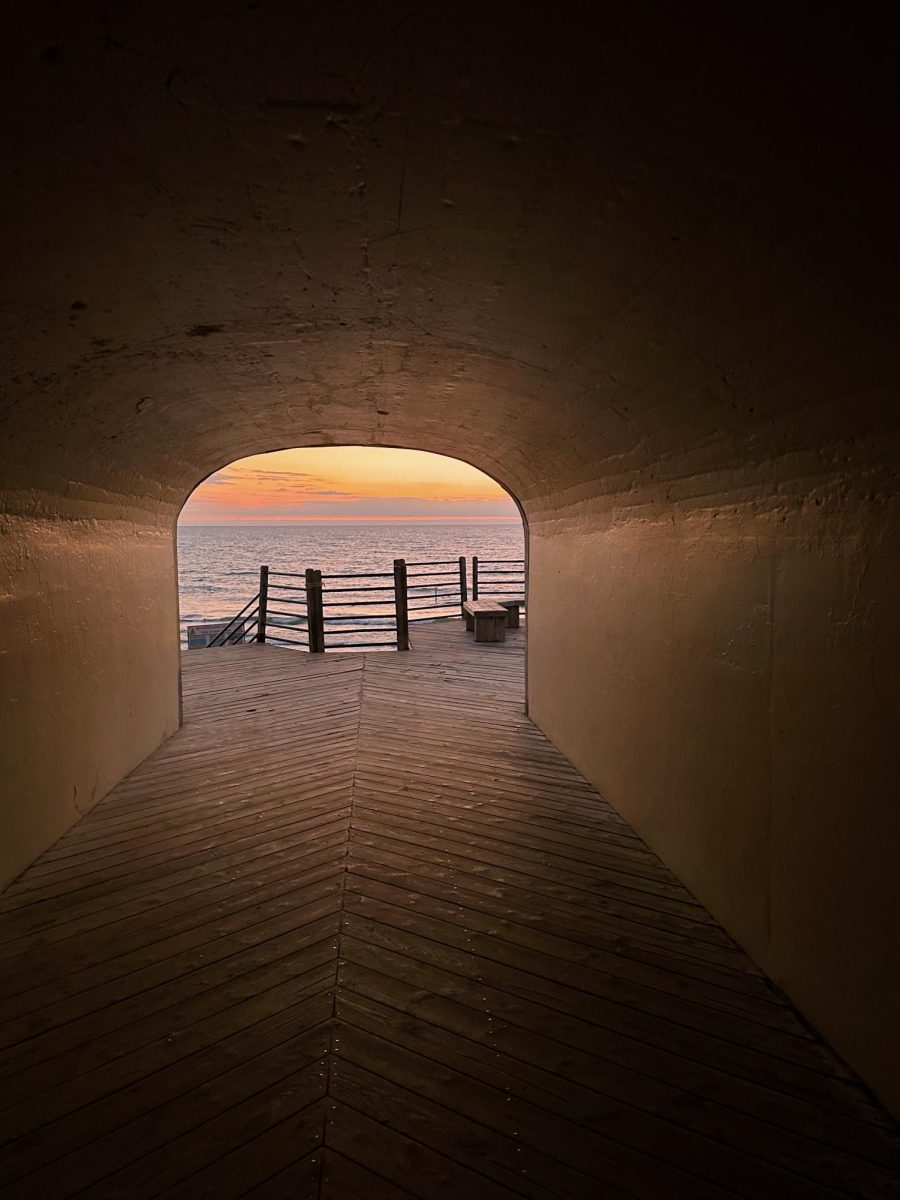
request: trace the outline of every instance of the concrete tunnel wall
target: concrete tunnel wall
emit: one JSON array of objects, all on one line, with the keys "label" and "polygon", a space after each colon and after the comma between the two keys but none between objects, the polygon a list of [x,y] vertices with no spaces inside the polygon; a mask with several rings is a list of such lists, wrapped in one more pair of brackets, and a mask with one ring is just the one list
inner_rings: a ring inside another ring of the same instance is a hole
[{"label": "concrete tunnel wall", "polygon": [[280,5],[226,18],[201,5],[167,23],[132,11],[91,22],[38,5],[7,48],[20,119],[9,137],[16,184],[1,199],[8,219],[5,364],[10,381],[0,412],[4,830],[0,879],[9,880],[178,727],[174,522],[183,499],[207,473],[244,454],[293,445],[388,444],[454,454],[489,472],[520,500],[530,528],[529,712],[896,1112],[900,1111],[895,787],[897,554],[895,489],[897,353],[890,319],[894,274],[884,248],[895,207],[883,153],[889,134],[874,31],[827,27],[818,43],[787,23],[698,6],[694,20],[650,6],[592,9],[598,32],[578,6],[550,28],[539,5],[441,11],[351,5],[337,14],[305,11],[302,31]]}]

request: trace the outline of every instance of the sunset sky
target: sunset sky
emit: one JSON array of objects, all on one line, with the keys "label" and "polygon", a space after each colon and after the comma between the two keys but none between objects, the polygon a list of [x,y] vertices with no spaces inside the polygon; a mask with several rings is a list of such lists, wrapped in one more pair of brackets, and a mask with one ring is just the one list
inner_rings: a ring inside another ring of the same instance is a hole
[{"label": "sunset sky", "polygon": [[184,506],[180,519],[182,524],[282,523],[298,521],[423,520],[519,520],[517,507],[505,491],[481,471],[457,460],[425,452],[374,447],[324,447],[281,451],[244,458],[219,471],[200,484]]}]

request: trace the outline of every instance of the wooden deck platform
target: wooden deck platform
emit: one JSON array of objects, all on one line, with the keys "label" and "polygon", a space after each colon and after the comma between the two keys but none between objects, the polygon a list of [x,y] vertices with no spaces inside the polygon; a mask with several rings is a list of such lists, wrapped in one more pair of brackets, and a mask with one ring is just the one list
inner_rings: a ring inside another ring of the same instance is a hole
[{"label": "wooden deck platform", "polygon": [[789,1198],[799,1200],[897,1195],[900,1152],[893,1124],[672,875],[522,714],[524,631],[510,631],[505,645],[475,645],[456,621],[415,631],[413,652],[315,656],[257,646],[193,652],[184,660],[185,726],[0,897],[2,1197],[100,1197],[433,1198]]}]

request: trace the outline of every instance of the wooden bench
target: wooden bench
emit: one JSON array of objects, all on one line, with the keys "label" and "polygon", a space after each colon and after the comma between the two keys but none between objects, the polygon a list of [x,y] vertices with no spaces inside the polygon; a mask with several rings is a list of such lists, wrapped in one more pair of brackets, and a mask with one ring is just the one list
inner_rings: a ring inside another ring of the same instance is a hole
[{"label": "wooden bench", "polygon": [[467,630],[475,633],[475,642],[505,642],[507,623],[507,610],[501,604],[493,602],[470,601],[463,604]]},{"label": "wooden bench", "polygon": [[501,599],[497,601],[506,611],[507,615],[506,624],[507,628],[520,628],[520,608],[524,603],[524,599]]}]

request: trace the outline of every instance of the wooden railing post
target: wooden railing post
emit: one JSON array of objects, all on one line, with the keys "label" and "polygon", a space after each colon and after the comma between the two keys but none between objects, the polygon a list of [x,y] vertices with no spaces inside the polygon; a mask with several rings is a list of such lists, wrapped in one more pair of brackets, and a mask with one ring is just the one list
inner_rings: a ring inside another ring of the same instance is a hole
[{"label": "wooden railing post", "polygon": [[308,636],[309,648],[310,653],[320,653],[325,651],[324,623],[324,610],[322,594],[322,576],[320,570],[308,568],[305,573]]},{"label": "wooden railing post", "polygon": [[396,624],[397,650],[402,651],[409,650],[408,609],[408,587],[406,563],[404,559],[394,559],[394,584]]},{"label": "wooden railing post", "polygon": [[269,566],[262,564],[260,568],[259,589],[256,641],[263,644],[266,639],[268,583]]},{"label": "wooden railing post", "polygon": [[462,607],[468,599],[467,589],[466,556],[460,556],[459,561],[460,604],[462,613]]},{"label": "wooden railing post", "polygon": [[473,601],[478,600],[478,563],[479,561],[477,556],[473,556],[472,561],[472,595]]}]

